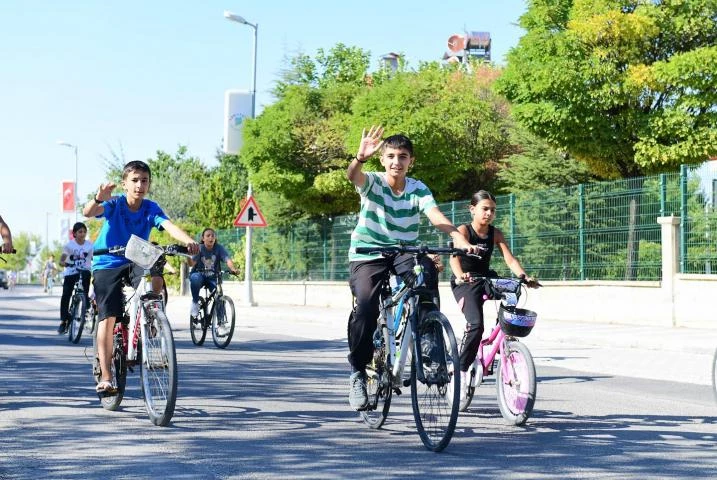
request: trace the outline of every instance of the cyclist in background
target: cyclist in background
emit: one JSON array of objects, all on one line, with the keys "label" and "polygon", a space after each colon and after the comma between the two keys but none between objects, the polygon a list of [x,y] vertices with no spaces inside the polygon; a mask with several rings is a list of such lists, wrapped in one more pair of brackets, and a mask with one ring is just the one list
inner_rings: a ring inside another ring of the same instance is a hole
[{"label": "cyclist in background", "polygon": [[[518,277],[526,275],[519,261],[513,256],[501,230],[492,225],[496,212],[496,201],[492,194],[483,189],[473,194],[469,206],[472,222],[458,226],[458,231],[473,245],[479,248],[481,258],[473,257],[451,257],[450,266],[452,270],[451,285],[454,296],[466,319],[466,326],[460,349],[461,387],[461,397],[466,397],[468,384],[467,373],[477,353],[484,330],[483,310],[485,287],[482,282],[468,282],[471,274],[487,277],[497,277],[496,272],[490,270],[490,261],[494,246],[498,246],[507,266]],[[527,285],[532,288],[538,288],[537,280],[526,276]]]},{"label": "cyclist in background", "polygon": [[2,244],[0,247],[0,253],[5,253],[9,254],[13,252],[12,234],[9,227],[0,215],[0,236],[2,239]]},{"label": "cyclist in background", "polygon": [[54,255],[50,254],[47,260],[44,265],[43,270],[42,279],[43,277],[43,291],[46,292],[48,291],[48,281],[50,277],[55,275],[55,273],[59,270],[54,260]]},{"label": "cyclist in background", "polygon": [[[76,282],[79,276],[81,276],[85,294],[86,297],[89,291],[90,277],[90,271],[92,258],[93,246],[92,242],[86,239],[87,233],[87,227],[83,222],[78,222],[73,225],[73,235],[74,239],[69,241],[64,247],[60,259],[60,265],[65,265],[64,273],[63,290],[60,305],[60,315],[61,321],[57,332],[63,335],[66,331],[70,321],[69,302]],[[77,267],[81,267],[79,271]]]},{"label": "cyclist in background", "polygon": [[[373,354],[373,335],[377,325],[382,280],[386,271],[392,267],[400,276],[413,270],[413,255],[402,255],[389,259],[380,255],[356,254],[356,247],[382,247],[417,243],[420,213],[424,213],[435,227],[452,237],[456,248],[463,248],[472,253],[475,249],[439,209],[429,188],[420,181],[407,176],[408,171],[414,163],[413,145],[410,139],[403,135],[392,135],[382,141],[383,128],[370,127],[368,133],[364,130],[358,152],[347,167],[347,177],[354,185],[361,198],[360,211],[357,224],[352,233],[349,253],[350,269],[349,285],[357,303],[348,323],[349,354],[348,358],[352,371],[349,381],[349,404],[356,410],[364,410],[368,403],[365,368]],[[432,291],[436,303],[438,299],[438,275],[436,266],[430,258],[425,258],[423,263],[426,285]],[[362,172],[363,165],[373,154],[380,151],[384,172]]]},{"label": "cyclist in background", "polygon": [[192,267],[189,278],[192,301],[190,315],[193,318],[197,316],[199,312],[198,302],[200,289],[205,286],[212,291],[216,288],[216,272],[221,271],[221,262],[225,262],[232,273],[236,276],[237,272],[234,264],[225,248],[216,241],[216,232],[211,228],[205,228],[201,235],[199,253],[190,259],[188,259],[188,263]]}]

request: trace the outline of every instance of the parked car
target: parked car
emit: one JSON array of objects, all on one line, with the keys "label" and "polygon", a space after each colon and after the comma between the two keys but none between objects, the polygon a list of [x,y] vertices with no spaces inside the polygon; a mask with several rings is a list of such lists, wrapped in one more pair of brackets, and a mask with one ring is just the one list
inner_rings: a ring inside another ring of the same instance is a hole
[{"label": "parked car", "polygon": [[4,289],[8,289],[8,281],[7,274],[5,270],[0,270],[0,286]]}]

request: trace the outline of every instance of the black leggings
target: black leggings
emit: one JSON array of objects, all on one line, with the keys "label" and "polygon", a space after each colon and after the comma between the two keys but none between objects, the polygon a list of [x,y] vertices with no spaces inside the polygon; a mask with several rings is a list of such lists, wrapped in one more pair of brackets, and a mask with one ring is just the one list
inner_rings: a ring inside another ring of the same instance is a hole
[{"label": "black leggings", "polygon": [[462,310],[466,319],[466,325],[460,351],[460,365],[461,371],[468,371],[476,356],[484,330],[484,322],[483,309],[485,288],[482,282],[456,284],[452,283],[452,290],[457,303],[463,301],[462,306]]},{"label": "black leggings", "polygon": [[69,304],[73,289],[79,275],[82,275],[82,282],[84,289],[86,300],[90,284],[90,271],[82,271],[72,275],[68,275],[64,277],[63,286],[63,290],[61,298],[60,307],[61,319],[64,321],[68,321],[71,319],[69,309]]},{"label": "black leggings", "polygon": [[[403,275],[412,271],[413,267],[413,255],[406,254],[392,258],[381,258],[372,260],[351,262],[349,284],[356,302],[354,310],[349,317],[348,328],[348,337],[349,351],[348,360],[355,371],[363,371],[373,356],[373,335],[377,325],[382,280],[392,264],[396,273]],[[424,257],[421,263],[424,268],[424,276],[426,287],[434,292],[435,300],[438,304],[438,274],[434,263],[430,258]]]}]

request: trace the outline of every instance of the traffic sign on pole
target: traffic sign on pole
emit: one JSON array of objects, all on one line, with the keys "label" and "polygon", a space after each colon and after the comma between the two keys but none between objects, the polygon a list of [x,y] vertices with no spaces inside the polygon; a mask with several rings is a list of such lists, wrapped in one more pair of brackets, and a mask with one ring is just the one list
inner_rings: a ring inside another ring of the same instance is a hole
[{"label": "traffic sign on pole", "polygon": [[267,224],[253,196],[249,196],[246,202],[232,224],[237,227],[266,227]]}]

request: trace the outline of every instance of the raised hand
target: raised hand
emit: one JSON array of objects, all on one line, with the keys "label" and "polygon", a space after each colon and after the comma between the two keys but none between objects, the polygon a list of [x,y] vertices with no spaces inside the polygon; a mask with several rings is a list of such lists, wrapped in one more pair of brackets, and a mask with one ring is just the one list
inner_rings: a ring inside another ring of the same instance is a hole
[{"label": "raised hand", "polygon": [[363,162],[381,148],[383,141],[381,140],[384,130],[382,126],[371,126],[368,132],[363,128],[362,137],[356,157],[359,161]]},{"label": "raised hand", "polygon": [[112,195],[112,191],[116,188],[116,184],[112,182],[108,182],[110,183],[101,184],[98,190],[96,197],[99,200],[104,202],[110,199]]}]

